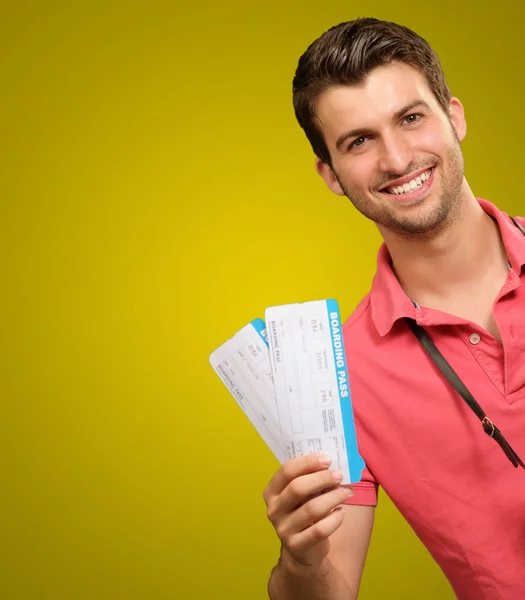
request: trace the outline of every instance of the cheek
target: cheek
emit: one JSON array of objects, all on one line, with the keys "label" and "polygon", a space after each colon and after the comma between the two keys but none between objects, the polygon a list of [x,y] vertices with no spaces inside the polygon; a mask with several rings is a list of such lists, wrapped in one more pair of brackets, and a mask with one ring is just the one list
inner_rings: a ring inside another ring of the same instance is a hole
[{"label": "cheek", "polygon": [[443,157],[444,152],[450,148],[455,143],[456,137],[450,124],[443,124],[443,126],[439,128],[430,127],[419,130],[418,133],[417,145],[420,150],[425,152]]},{"label": "cheek", "polygon": [[377,178],[377,161],[372,157],[372,153],[355,157],[345,165],[344,170],[345,175],[343,180],[348,187],[358,191],[361,190],[366,191],[373,183]]},{"label": "cheek", "polygon": [[443,136],[440,132],[429,130],[422,130],[420,134],[418,141],[418,147],[422,150],[426,152],[434,154],[439,153],[442,148],[446,145]]}]

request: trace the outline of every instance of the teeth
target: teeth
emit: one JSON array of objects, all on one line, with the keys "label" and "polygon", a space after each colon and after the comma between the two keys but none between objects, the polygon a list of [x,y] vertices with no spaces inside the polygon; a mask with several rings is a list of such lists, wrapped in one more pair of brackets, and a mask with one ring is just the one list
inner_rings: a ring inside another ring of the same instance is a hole
[{"label": "teeth", "polygon": [[414,179],[409,182],[397,187],[388,188],[388,191],[396,195],[401,194],[415,190],[419,187],[426,181],[430,178],[431,174],[431,169]]}]

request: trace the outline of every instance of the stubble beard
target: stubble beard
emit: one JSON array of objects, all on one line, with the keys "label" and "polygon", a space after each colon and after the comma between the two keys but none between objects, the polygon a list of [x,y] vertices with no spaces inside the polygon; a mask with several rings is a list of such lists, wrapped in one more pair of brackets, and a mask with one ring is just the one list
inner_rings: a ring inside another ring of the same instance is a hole
[{"label": "stubble beard", "polygon": [[[443,162],[439,161],[435,166],[439,169],[442,188],[438,199],[429,210],[417,210],[418,206],[423,206],[428,199],[424,198],[411,206],[411,214],[403,215],[401,211],[396,211],[394,206],[384,203],[372,204],[368,198],[358,192],[354,192],[343,183],[334,171],[340,185],[346,196],[360,213],[377,224],[404,238],[421,240],[435,237],[459,218],[461,210],[461,195],[464,176],[464,163],[459,141],[456,136],[454,142],[446,151],[448,167],[447,172],[441,169]],[[412,172],[428,165],[411,164],[406,172]]]}]

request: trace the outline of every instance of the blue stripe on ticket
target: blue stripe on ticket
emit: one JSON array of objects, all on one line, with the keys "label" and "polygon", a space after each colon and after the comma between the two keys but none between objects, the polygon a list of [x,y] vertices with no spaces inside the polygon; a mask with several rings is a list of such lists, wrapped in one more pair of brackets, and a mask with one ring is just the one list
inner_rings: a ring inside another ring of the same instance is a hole
[{"label": "blue stripe on ticket", "polygon": [[255,319],[251,322],[251,323],[254,328],[264,342],[265,342],[266,346],[268,346],[268,344],[266,328],[265,324],[263,320],[259,318]]},{"label": "blue stripe on ticket", "polygon": [[330,325],[332,344],[336,369],[341,410],[343,422],[344,434],[349,466],[351,481],[352,484],[360,481],[362,471],[365,466],[364,462],[358,451],[349,380],[345,354],[339,307],[337,301],[329,298],[326,302]]}]

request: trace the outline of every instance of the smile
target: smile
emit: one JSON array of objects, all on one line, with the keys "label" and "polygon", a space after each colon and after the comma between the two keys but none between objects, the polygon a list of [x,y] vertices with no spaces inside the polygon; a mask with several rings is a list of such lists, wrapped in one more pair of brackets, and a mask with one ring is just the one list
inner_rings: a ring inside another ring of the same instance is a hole
[{"label": "smile", "polygon": [[385,188],[381,191],[391,194],[395,194],[396,196],[399,194],[406,194],[412,192],[423,185],[425,181],[429,180],[432,174],[432,169],[428,169],[428,170],[407,182],[400,185]]},{"label": "smile", "polygon": [[414,176],[409,180],[406,176],[402,179],[398,179],[398,184],[382,188],[380,192],[388,195],[391,199],[404,204],[416,202],[427,196],[434,180],[434,176],[435,166],[430,168]]},{"label": "smile", "polygon": [[398,195],[412,192],[420,187],[431,177],[432,173],[432,168],[431,168],[420,175],[409,181],[401,185],[387,188],[384,189],[384,191],[391,194]]}]

